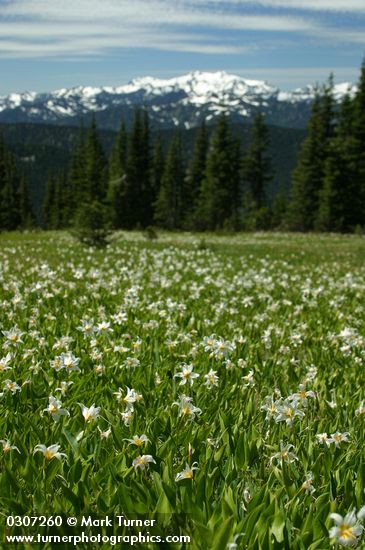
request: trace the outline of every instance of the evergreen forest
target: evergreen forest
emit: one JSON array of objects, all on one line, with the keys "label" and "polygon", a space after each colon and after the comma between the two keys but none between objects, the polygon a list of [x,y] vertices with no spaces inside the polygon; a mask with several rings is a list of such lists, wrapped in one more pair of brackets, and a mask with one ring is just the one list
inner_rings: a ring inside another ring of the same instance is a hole
[{"label": "evergreen forest", "polygon": [[194,135],[194,143],[188,156],[183,132],[178,130],[170,134],[167,144],[161,132],[151,131],[147,110],[142,107],[136,110],[132,126],[127,129],[123,121],[109,152],[104,146],[94,119],[86,130],[82,126],[67,162],[50,173],[41,197],[42,211],[37,213],[30,197],[26,171],[18,166],[4,139],[0,138],[0,231],[39,227],[50,229],[70,229],[87,225],[111,230],[155,227],[168,230],[213,231],[263,230],[270,229],[309,231],[353,232],[365,227],[365,60],[361,70],[357,93],[354,97],[346,96],[339,107],[333,96],[333,77],[323,86],[317,90],[307,131],[301,146],[289,189],[284,185],[276,189],[274,196],[269,192],[275,173],[270,150],[270,133],[262,114],[257,114],[250,129],[250,139],[243,149],[240,137],[227,116],[222,114],[213,129],[203,123]]}]

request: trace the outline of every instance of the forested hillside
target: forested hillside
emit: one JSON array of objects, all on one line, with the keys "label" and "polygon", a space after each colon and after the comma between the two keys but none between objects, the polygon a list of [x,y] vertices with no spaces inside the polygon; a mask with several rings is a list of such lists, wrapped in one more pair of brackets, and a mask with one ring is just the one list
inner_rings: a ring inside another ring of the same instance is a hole
[{"label": "forested hillside", "polygon": [[[77,143],[80,135],[80,127],[71,127],[41,124],[21,124],[0,124],[0,133],[8,147],[14,155],[19,169],[26,173],[33,205],[38,219],[41,214],[41,207],[47,180],[50,174],[56,174],[65,169],[70,159],[71,154]],[[290,186],[291,174],[296,164],[300,147],[306,134],[305,130],[269,126],[270,144],[269,150],[272,160],[275,175],[269,190],[269,196],[273,197],[280,186],[288,190]],[[197,128],[188,130],[181,130],[181,136],[185,161],[190,161],[197,131]],[[249,143],[251,125],[233,124],[232,131],[241,140],[242,153]],[[110,155],[117,133],[109,130],[99,130],[100,139],[106,156]],[[165,130],[159,131],[152,127],[152,143],[159,133],[166,153],[174,130]],[[209,126],[207,130],[209,135],[213,132],[214,126]]]}]

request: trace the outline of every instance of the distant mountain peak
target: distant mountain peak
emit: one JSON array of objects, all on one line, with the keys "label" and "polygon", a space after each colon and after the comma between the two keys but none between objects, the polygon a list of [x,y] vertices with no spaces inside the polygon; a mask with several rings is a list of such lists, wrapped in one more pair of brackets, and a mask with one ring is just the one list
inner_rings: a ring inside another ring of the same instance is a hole
[{"label": "distant mountain peak", "polygon": [[[282,91],[265,81],[248,79],[223,71],[211,72],[195,71],[184,75],[167,79],[161,79],[148,76],[137,78],[125,85],[113,87],[109,86],[103,87],[80,86],[71,88],[64,88],[48,93],[24,92],[0,97],[0,122],[29,122],[65,124],[76,124],[81,116],[94,112],[101,126],[115,129],[119,124],[121,115],[128,119],[137,105],[146,105],[154,122],[164,127],[172,127],[177,126],[190,127],[198,125],[203,117],[210,122],[222,112],[228,113],[237,121],[250,121],[257,111],[262,111],[266,116],[268,122],[283,126],[304,127],[307,122],[316,88],[311,85],[291,91]],[[347,82],[334,85],[334,99],[339,102],[348,92],[352,96],[357,89],[353,84]]]}]

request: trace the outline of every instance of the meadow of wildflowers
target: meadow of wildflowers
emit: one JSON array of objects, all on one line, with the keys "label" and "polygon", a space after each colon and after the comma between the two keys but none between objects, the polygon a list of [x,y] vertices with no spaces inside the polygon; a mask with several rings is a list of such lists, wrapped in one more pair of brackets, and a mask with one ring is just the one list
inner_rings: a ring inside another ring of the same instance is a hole
[{"label": "meadow of wildflowers", "polygon": [[206,236],[203,242],[195,235],[165,235],[150,243],[137,233],[117,235],[104,251],[84,248],[65,234],[0,235],[0,521],[7,515],[67,515],[160,514],[160,531],[192,536],[191,548],[223,550],[227,548],[308,550],[363,546],[365,491],[365,242],[361,237],[288,235]]}]

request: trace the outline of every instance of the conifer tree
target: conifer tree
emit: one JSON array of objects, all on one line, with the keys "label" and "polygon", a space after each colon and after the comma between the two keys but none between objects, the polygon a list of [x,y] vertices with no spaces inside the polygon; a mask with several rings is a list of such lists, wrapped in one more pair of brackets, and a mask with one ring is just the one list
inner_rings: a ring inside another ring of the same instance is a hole
[{"label": "conifer tree", "polygon": [[199,229],[210,230],[230,228],[236,229],[238,225],[240,195],[239,166],[239,147],[238,142],[232,135],[227,116],[223,113],[219,118],[217,126],[212,136],[208,154],[205,175],[201,186],[199,202],[197,209],[197,220],[199,220]]},{"label": "conifer tree", "polygon": [[354,137],[354,114],[353,103],[349,96],[345,96],[341,106],[338,125],[335,135],[330,143],[324,169],[323,186],[319,194],[319,206],[317,218],[315,224],[315,229],[329,231],[350,231],[359,221],[359,217],[356,212],[358,208],[358,202],[353,200],[357,195],[357,183],[356,170],[357,166],[356,141]]},{"label": "conifer tree", "polygon": [[119,131],[116,138],[112,151],[110,162],[110,169],[109,173],[111,181],[119,178],[124,175],[126,170],[127,150],[127,134],[125,126],[124,120],[122,120]]},{"label": "conifer tree", "polygon": [[68,183],[68,189],[69,195],[66,200],[68,213],[71,225],[73,224],[77,209],[84,200],[87,195],[87,185],[85,169],[85,132],[82,121],[81,121],[78,141],[72,153],[69,165],[67,181]]},{"label": "conifer tree", "polygon": [[155,215],[154,207],[161,187],[162,179],[165,167],[165,157],[162,139],[161,133],[159,131],[158,133],[153,146],[153,151],[151,163],[151,175],[152,197],[152,204],[153,220]]},{"label": "conifer tree", "polygon": [[43,225],[45,229],[54,229],[54,214],[56,198],[56,192],[55,183],[53,175],[49,174],[48,177],[44,195],[43,204]]},{"label": "conifer tree", "polygon": [[198,225],[196,217],[198,213],[199,203],[203,198],[200,197],[200,193],[206,170],[208,149],[209,144],[208,137],[208,133],[204,119],[201,126],[197,131],[192,158],[186,177],[186,193],[185,197],[186,207],[184,224],[186,228],[191,229]]},{"label": "conifer tree", "polygon": [[7,149],[2,139],[0,137],[0,231],[2,230],[11,231],[21,227],[23,221],[21,215],[21,195],[22,179],[19,175],[13,157]]},{"label": "conifer tree", "polygon": [[288,205],[288,198],[285,189],[281,186],[275,196],[273,200],[271,218],[271,224],[274,229],[282,229],[286,228],[286,220]]},{"label": "conifer tree", "polygon": [[168,152],[163,175],[161,181],[161,185],[155,205],[155,221],[161,227],[172,230],[181,228],[182,222],[183,206],[185,198],[184,195],[184,169],[182,157],[181,135],[178,131],[173,137]]},{"label": "conifer tree", "polygon": [[86,139],[84,152],[85,158],[85,169],[86,191],[85,201],[91,201],[96,200],[102,203],[105,201],[107,193],[107,184],[108,178],[107,167],[107,163],[100,141],[97,130],[95,119],[93,117]]},{"label": "conifer tree", "polygon": [[253,122],[251,140],[250,144],[244,156],[242,166],[242,177],[245,197],[244,206],[245,214],[244,225],[254,229],[260,229],[267,228],[269,221],[269,211],[267,203],[267,188],[273,176],[272,169],[272,162],[268,153],[269,143],[269,128],[265,125],[262,113],[258,113],[255,117]]},{"label": "conifer tree", "polygon": [[93,246],[105,246],[107,243],[107,238],[110,232],[110,213],[107,207],[107,191],[108,175],[107,164],[99,138],[96,126],[95,119],[93,119],[85,141],[84,152],[84,160],[85,188],[83,194],[83,199],[78,205],[76,210],[74,227],[73,231],[80,241]]},{"label": "conifer tree", "polygon": [[324,185],[324,176],[326,161],[329,154],[331,140],[334,134],[333,89],[333,78],[330,77],[328,85],[324,87],[321,95],[318,91],[312,106],[312,112],[308,127],[308,134],[302,146],[297,167],[293,173],[292,196],[288,219],[290,225],[293,229],[307,231],[315,228],[319,213],[319,204],[321,191]]},{"label": "conifer tree", "polygon": [[27,182],[25,178],[21,176],[18,196],[19,204],[19,209],[20,227],[23,229],[27,229],[33,227],[35,220],[34,215],[32,209],[28,186]]},{"label": "conifer tree", "polygon": [[112,152],[110,162],[109,181],[107,201],[110,208],[113,227],[118,228],[123,227],[123,210],[125,201],[127,176],[126,175],[127,149],[127,136],[124,121],[122,121]]},{"label": "conifer tree", "polygon": [[362,64],[357,93],[354,99],[354,111],[353,136],[354,134],[353,152],[356,157],[356,177],[355,192],[356,200],[354,205],[353,220],[353,226],[359,225],[363,227],[365,226],[365,57]]},{"label": "conifer tree", "polygon": [[152,208],[151,199],[152,195],[150,165],[150,141],[148,115],[146,111],[142,112],[139,108],[135,113],[134,123],[129,136],[128,145],[127,170],[125,171],[127,176],[125,188],[123,214],[123,227],[129,228],[133,228],[139,225],[146,226],[151,224],[152,220]]}]

